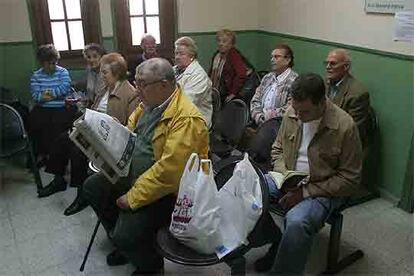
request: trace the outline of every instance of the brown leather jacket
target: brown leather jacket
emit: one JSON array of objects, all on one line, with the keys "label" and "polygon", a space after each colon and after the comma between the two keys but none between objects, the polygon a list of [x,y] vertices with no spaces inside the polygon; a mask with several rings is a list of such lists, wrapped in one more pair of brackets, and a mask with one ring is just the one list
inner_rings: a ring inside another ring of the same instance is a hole
[{"label": "brown leather jacket", "polygon": [[368,143],[368,133],[367,133],[369,126],[369,109],[370,103],[368,90],[361,82],[354,78],[351,74],[347,74],[339,85],[338,88],[338,92],[332,101],[337,105],[347,112],[354,120],[357,125],[362,143],[364,149]]},{"label": "brown leather jacket", "polygon": [[[115,90],[111,92],[108,99],[107,114],[116,118],[120,121],[121,124],[126,125],[128,120],[129,115],[133,112],[140,102],[137,94],[133,86],[126,80],[122,80],[118,86]],[[102,90],[95,98],[93,105],[90,107],[95,110],[98,106],[100,101],[106,92],[105,90]]]},{"label": "brown leather jacket", "polygon": [[[362,148],[357,127],[352,118],[344,111],[335,105],[329,100],[327,100],[327,106],[317,131],[308,148],[308,160],[309,164],[310,180],[307,186],[310,196],[326,196],[330,197],[347,196],[351,196],[360,192],[360,182],[362,162]],[[284,173],[288,170],[295,170],[297,156],[301,141],[302,131],[302,123],[296,116],[293,108],[290,106],[285,114],[276,140],[272,147],[271,155],[274,166],[274,171]]]}]

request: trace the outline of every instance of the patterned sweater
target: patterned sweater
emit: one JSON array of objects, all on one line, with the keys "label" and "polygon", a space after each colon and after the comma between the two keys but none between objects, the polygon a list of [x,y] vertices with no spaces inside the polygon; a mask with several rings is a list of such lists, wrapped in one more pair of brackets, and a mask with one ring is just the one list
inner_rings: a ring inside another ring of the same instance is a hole
[{"label": "patterned sweater", "polygon": [[[64,101],[66,96],[69,94],[71,81],[68,70],[57,65],[55,70],[52,74],[48,74],[41,68],[33,73],[30,82],[30,89],[33,100],[38,104],[44,107],[53,108],[59,108],[64,107],[65,103]],[[45,92],[48,92],[51,97],[51,100],[44,100],[43,96]]]},{"label": "patterned sweater", "polygon": [[[264,99],[268,91],[276,80],[277,77],[274,72],[270,72],[264,76],[260,84],[257,88],[254,96],[251,101],[251,114],[252,118],[258,125],[262,124],[265,120],[264,113]],[[290,72],[282,82],[278,84],[277,94],[279,105],[272,108],[276,111],[275,117],[282,117],[288,107],[290,96],[291,85],[298,75],[295,71],[291,70]]]}]

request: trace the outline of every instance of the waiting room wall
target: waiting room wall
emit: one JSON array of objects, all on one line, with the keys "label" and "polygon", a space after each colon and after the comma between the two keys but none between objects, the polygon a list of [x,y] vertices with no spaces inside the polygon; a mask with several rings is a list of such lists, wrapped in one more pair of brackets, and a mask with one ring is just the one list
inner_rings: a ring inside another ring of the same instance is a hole
[{"label": "waiting room wall", "polygon": [[[275,43],[286,41],[293,47],[296,54],[296,69],[301,72],[311,71],[323,74],[324,70],[322,62],[330,48],[343,47],[350,49],[353,58],[352,71],[354,75],[365,83],[370,92],[372,105],[376,111],[380,124],[380,141],[381,149],[375,170],[378,174],[379,186],[382,191],[399,198],[401,194],[407,165],[413,128],[414,62],[414,44],[406,42],[393,42],[394,18],[391,14],[365,14],[364,9],[365,0],[316,0],[312,1],[300,0],[291,1],[287,0],[264,0],[261,5],[259,12],[263,14],[268,13],[268,17],[260,17],[259,29],[263,31],[263,52],[269,52]],[[266,64],[266,61],[260,60],[259,64]]]},{"label": "waiting room wall", "polygon": [[[344,47],[351,50],[353,58],[353,73],[367,85],[371,93],[371,100],[380,120],[381,140],[382,149],[376,170],[380,179],[379,186],[387,193],[396,198],[400,197],[408,156],[410,139],[413,132],[413,94],[414,48],[412,44],[391,41],[393,24],[392,15],[368,15],[363,12],[364,0],[293,0],[209,0],[177,0],[178,22],[178,35],[190,35],[198,42],[201,64],[208,70],[211,57],[216,48],[215,39],[215,31],[221,28],[229,28],[237,31],[237,46],[258,70],[268,69],[270,51],[276,43],[287,42],[291,45],[295,53],[295,70],[302,72],[312,71],[323,74],[322,62],[328,50],[334,47]],[[29,77],[36,67],[35,50],[30,28],[27,0],[1,0],[0,8],[0,83],[18,92],[23,101],[30,98],[28,91]],[[116,43],[114,39],[111,0],[99,0],[100,6],[103,43],[108,50],[116,49]],[[81,70],[71,70],[72,77],[79,75]]]},{"label": "waiting room wall", "polygon": [[[258,28],[254,31],[233,27],[237,32],[237,46],[259,70],[268,70],[270,51],[277,43],[286,42],[292,47],[295,54],[295,70],[299,72],[314,72],[324,75],[324,69],[322,62],[330,49],[341,46],[350,50],[353,60],[352,71],[354,75],[366,84],[370,91],[372,104],[377,113],[379,119],[381,151],[374,169],[379,180],[377,185],[386,196],[396,200],[401,194],[408,156],[410,141],[413,132],[414,44],[392,41],[393,15],[364,14],[364,0],[294,0],[260,0],[258,8]],[[181,25],[181,34],[195,37],[203,55],[200,60],[204,67],[209,68],[210,58],[216,47],[214,32],[219,26],[206,27],[202,17],[200,25],[195,17],[194,20]],[[210,16],[214,13],[214,7],[203,7],[203,14]],[[199,25],[199,30],[195,31]]]}]

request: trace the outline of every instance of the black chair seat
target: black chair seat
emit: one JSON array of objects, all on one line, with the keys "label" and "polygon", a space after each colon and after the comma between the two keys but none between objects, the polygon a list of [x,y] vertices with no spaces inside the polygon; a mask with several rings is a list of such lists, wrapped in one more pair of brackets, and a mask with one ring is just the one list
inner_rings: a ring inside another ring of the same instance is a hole
[{"label": "black chair seat", "polygon": [[24,150],[28,147],[28,142],[25,140],[17,140],[19,141],[13,140],[3,140],[2,142],[0,154],[0,158],[5,158],[10,157],[15,154]]},{"label": "black chair seat", "polygon": [[162,251],[165,258],[169,259],[169,260],[179,264],[187,265],[200,266],[204,266],[213,265],[220,262],[216,254],[202,254],[190,248],[178,241],[169,231],[168,227],[164,227],[158,231],[157,235],[157,239],[158,245]]},{"label": "black chair seat", "polygon": [[36,162],[31,143],[25,129],[23,120],[21,116],[17,110],[11,106],[0,102],[0,158],[9,158],[15,155],[23,152],[27,152],[29,159],[29,163],[33,172],[38,192],[42,187],[41,180],[40,176],[39,171],[36,165]]},{"label": "black chair seat", "polygon": [[219,156],[221,158],[223,158],[229,155],[231,155],[230,154],[234,148],[228,143],[217,138],[214,135],[210,135],[210,151],[215,154]]},{"label": "black chair seat", "polygon": [[[253,165],[259,176],[262,190],[263,209],[263,213],[257,222],[256,225],[248,237],[249,245],[242,245],[221,259],[218,259],[215,254],[201,254],[181,243],[171,234],[168,227],[164,227],[158,230],[157,235],[157,248],[160,254],[169,260],[176,263],[184,265],[201,266],[206,266],[224,262],[230,266],[232,274],[245,274],[245,261],[244,254],[252,248],[260,247],[267,243],[278,244],[281,234],[280,230],[273,221],[268,211],[268,189],[266,180],[258,167],[254,163]],[[233,156],[222,160],[214,166],[216,184],[218,189],[222,187],[232,175],[234,167],[243,157],[237,156]]]}]

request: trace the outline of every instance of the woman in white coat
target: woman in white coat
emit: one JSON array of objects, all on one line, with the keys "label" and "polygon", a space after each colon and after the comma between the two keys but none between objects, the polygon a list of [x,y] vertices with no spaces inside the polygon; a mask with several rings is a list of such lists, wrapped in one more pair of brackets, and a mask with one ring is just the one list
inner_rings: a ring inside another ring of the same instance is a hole
[{"label": "woman in white coat", "polygon": [[175,41],[175,64],[174,68],[177,81],[182,88],[184,93],[188,96],[195,106],[199,109],[205,120],[208,126],[210,128],[213,108],[212,105],[212,86],[211,81],[205,71],[197,61],[197,47],[195,41],[189,37],[181,37]]}]

